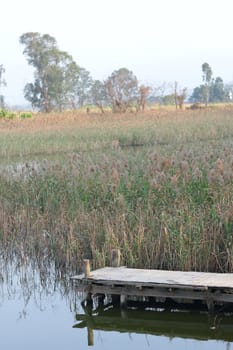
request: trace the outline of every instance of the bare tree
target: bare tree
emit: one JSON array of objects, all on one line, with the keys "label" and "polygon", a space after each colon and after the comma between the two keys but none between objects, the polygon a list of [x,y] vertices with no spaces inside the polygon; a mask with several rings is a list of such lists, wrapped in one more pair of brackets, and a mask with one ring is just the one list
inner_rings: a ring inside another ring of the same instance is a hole
[{"label": "bare tree", "polygon": [[176,108],[177,111],[179,105],[179,109],[183,109],[184,102],[187,96],[187,89],[186,87],[181,89],[178,92],[178,85],[177,81],[175,81],[174,92],[174,96]]},{"label": "bare tree", "polygon": [[179,104],[179,109],[183,109],[184,102],[187,96],[187,88],[183,88],[179,93],[177,96],[178,106]]},{"label": "bare tree", "polygon": [[153,95],[155,100],[158,102],[163,104],[164,97],[168,95],[172,95],[174,90],[173,83],[169,82],[164,82],[160,83],[155,87],[152,90],[151,88],[152,92],[151,91],[150,95]]},{"label": "bare tree", "polygon": [[139,87],[139,95],[138,99],[137,110],[141,110],[143,111],[145,110],[146,102],[148,96],[151,89],[149,86],[140,85],[142,86]]}]

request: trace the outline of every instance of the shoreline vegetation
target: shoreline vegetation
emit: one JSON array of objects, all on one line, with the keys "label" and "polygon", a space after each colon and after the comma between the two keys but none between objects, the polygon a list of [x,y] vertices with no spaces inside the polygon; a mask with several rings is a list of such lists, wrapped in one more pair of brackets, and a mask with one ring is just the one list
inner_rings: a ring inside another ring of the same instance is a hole
[{"label": "shoreline vegetation", "polygon": [[122,264],[129,267],[220,272],[233,272],[233,108],[228,107],[198,111],[149,110],[144,113],[106,114],[74,112],[66,112],[54,114],[39,114],[27,119],[0,120],[0,241],[2,253],[10,259],[18,255],[23,264],[33,257],[39,266],[54,262],[56,267],[72,273],[80,269],[82,258],[90,258],[94,269],[109,264],[109,253],[113,248],[120,247],[122,255]]}]

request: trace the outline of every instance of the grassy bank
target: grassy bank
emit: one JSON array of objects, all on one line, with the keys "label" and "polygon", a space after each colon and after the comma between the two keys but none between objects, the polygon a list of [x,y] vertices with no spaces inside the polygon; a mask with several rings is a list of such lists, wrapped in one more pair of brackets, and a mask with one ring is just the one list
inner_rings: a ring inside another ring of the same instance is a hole
[{"label": "grassy bank", "polygon": [[140,115],[107,115],[103,116],[69,113],[61,115],[37,116],[31,120],[9,121],[0,121],[1,148],[0,153],[1,164],[0,179],[0,240],[6,254],[15,254],[26,260],[28,256],[38,257],[38,265],[48,260],[55,261],[57,266],[66,268],[70,271],[75,270],[83,257],[91,258],[95,267],[108,263],[110,249],[117,247],[121,248],[124,264],[135,267],[210,271],[233,272],[233,111],[220,109],[206,112],[178,112],[155,111]]}]

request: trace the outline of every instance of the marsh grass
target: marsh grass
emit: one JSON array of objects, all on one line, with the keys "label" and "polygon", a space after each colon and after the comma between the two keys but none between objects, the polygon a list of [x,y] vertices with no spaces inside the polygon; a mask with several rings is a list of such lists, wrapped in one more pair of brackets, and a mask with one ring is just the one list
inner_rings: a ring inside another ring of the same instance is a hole
[{"label": "marsh grass", "polygon": [[[32,120],[10,121],[0,129],[1,147],[0,156],[4,165],[0,173],[0,237],[1,245],[5,250],[24,257],[37,257],[38,264],[53,262],[56,267],[65,269],[69,272],[76,271],[83,258],[91,258],[93,267],[103,266],[109,263],[110,250],[118,246],[121,250],[124,264],[132,267],[224,272],[233,270],[233,114],[230,109],[204,112],[149,112],[143,115],[100,116],[69,113],[65,115],[38,116]],[[21,164],[20,169],[9,164],[12,157]]]}]

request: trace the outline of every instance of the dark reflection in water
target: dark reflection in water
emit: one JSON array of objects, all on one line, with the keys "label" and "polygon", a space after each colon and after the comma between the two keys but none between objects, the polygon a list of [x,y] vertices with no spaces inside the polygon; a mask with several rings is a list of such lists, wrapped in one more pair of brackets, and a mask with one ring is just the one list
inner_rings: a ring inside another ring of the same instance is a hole
[{"label": "dark reflection in water", "polygon": [[233,340],[233,316],[221,314],[209,317],[207,313],[191,312],[177,312],[142,310],[133,309],[121,311],[109,305],[93,310],[83,310],[80,304],[80,296],[73,288],[68,277],[64,272],[57,270],[53,263],[36,265],[35,262],[16,259],[7,260],[2,257],[0,259],[0,321],[1,349],[36,350],[43,349],[89,349],[88,343],[93,344],[92,349],[132,349],[137,350],[154,348],[159,349],[179,349],[183,348],[196,349],[231,349]]},{"label": "dark reflection in water", "polygon": [[175,337],[186,338],[201,340],[208,340],[212,339],[219,340],[223,340],[229,342],[233,342],[233,316],[220,314],[210,315],[206,312],[195,312],[172,310],[168,311],[164,310],[141,310],[135,309],[121,310],[112,306],[107,306],[99,310],[95,310],[91,313],[81,314],[76,314],[76,320],[80,321],[73,326],[77,328],[81,329],[86,327],[89,329],[89,333],[93,330],[98,330],[124,332],[130,333],[147,334],[170,337],[170,339]]}]

